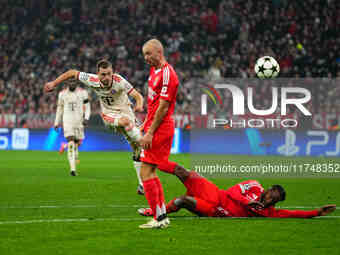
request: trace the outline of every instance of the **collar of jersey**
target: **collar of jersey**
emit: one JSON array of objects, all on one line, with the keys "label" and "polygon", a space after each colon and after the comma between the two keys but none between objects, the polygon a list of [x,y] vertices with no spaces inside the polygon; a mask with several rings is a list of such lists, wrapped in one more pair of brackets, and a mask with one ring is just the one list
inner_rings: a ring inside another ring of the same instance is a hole
[{"label": "collar of jersey", "polygon": [[113,81],[112,80],[111,86],[108,88],[105,87],[105,85],[104,87],[100,81],[100,87],[106,91],[108,91],[112,89],[113,85]]}]

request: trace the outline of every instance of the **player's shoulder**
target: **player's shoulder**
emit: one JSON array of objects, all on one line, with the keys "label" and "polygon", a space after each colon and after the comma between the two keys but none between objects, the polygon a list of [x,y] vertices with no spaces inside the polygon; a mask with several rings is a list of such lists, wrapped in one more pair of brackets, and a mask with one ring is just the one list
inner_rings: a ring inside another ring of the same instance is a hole
[{"label": "player's shoulder", "polygon": [[176,72],[173,66],[167,62],[166,62],[164,66],[163,67],[163,73],[165,70],[170,72],[172,73],[175,73],[176,75]]},{"label": "player's shoulder", "polygon": [[121,75],[117,73],[113,73],[112,78],[114,82],[119,83],[125,79],[121,76]]},{"label": "player's shoulder", "polygon": [[162,70],[163,74],[163,78],[166,77],[171,77],[171,79],[176,78],[174,79],[178,80],[178,77],[176,72],[172,65],[171,65],[168,63],[167,63],[163,66]]},{"label": "player's shoulder", "polygon": [[260,181],[254,180],[247,180],[243,182],[244,184],[257,185],[262,185],[258,182]]},{"label": "player's shoulder", "polygon": [[100,81],[100,80],[97,74],[83,72],[79,72],[78,75],[78,79],[81,81],[88,81],[94,83],[99,83]]},{"label": "player's shoulder", "polygon": [[256,180],[246,180],[248,181],[244,181],[239,184],[241,185],[248,188],[257,187],[261,189],[263,189],[262,185]]}]

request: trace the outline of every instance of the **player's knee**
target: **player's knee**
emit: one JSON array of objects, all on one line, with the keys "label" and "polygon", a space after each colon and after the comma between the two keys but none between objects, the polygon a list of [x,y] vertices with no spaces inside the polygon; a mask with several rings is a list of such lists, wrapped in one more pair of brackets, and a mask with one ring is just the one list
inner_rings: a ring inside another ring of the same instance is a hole
[{"label": "player's knee", "polygon": [[142,180],[145,181],[149,179],[157,177],[156,176],[156,167],[153,165],[142,163],[140,175]]},{"label": "player's knee", "polygon": [[176,207],[181,208],[183,207],[184,201],[184,197],[186,196],[181,196],[179,197],[174,200],[174,205],[175,203]]},{"label": "player's knee", "polygon": [[177,165],[174,170],[174,174],[183,182],[189,177],[189,171],[188,171],[183,167],[179,165]]},{"label": "player's knee", "polygon": [[182,208],[191,208],[192,206],[192,202],[190,198],[190,197],[184,195],[182,196],[181,196],[176,199],[175,199],[174,203],[177,207]]}]

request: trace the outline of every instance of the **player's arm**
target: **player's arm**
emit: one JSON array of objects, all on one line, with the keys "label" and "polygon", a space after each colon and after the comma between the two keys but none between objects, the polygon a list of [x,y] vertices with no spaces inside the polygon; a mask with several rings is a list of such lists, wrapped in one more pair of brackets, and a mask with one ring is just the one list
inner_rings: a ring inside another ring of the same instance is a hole
[{"label": "player's arm", "polygon": [[54,126],[55,130],[56,128],[56,131],[59,126],[61,122],[63,114],[63,107],[64,107],[62,98],[62,94],[60,92],[58,96],[58,101],[56,115]]},{"label": "player's arm", "polygon": [[135,108],[134,106],[134,111],[137,112],[142,112],[143,110],[143,105],[144,101],[143,97],[136,89],[132,89],[132,90],[129,95],[135,99],[136,103]]},{"label": "player's arm", "polygon": [[126,92],[127,94],[135,99],[136,103],[135,108],[134,106],[134,111],[142,112],[143,110],[143,106],[144,100],[142,95],[125,79],[120,75],[118,74],[114,74],[113,77],[114,82],[118,83],[120,85],[116,87],[118,87],[122,90]]},{"label": "player's arm", "polygon": [[231,187],[227,191],[228,197],[244,206],[248,206],[254,208],[261,209],[264,207],[262,203],[258,201],[249,199],[246,196],[246,191],[249,191],[256,194],[260,195],[263,190],[262,186],[258,183],[258,185],[251,185],[246,181],[241,183],[240,183]]},{"label": "player's arm", "polygon": [[158,128],[161,123],[162,123],[163,119],[167,113],[169,108],[170,102],[167,101],[163,99],[160,99],[160,102],[155,114],[153,121],[147,133],[148,133],[152,136]]},{"label": "player's arm", "polygon": [[242,183],[241,183],[233,186],[226,191],[228,191],[227,193],[230,199],[231,198],[233,200],[238,202],[242,205],[247,206],[250,201],[250,200],[245,197],[247,196],[244,196],[244,191],[242,189]]},{"label": "player's arm", "polygon": [[89,100],[88,93],[85,93],[85,95],[83,103],[85,107],[84,118],[83,125],[86,126],[87,126],[88,122],[90,118],[91,112],[90,102]]},{"label": "player's arm", "polygon": [[155,132],[159,126],[161,124],[164,117],[167,113],[170,104],[171,103],[165,100],[161,99],[160,98],[160,102],[155,114],[153,121],[150,127],[147,132],[142,138],[140,142],[141,146],[145,149],[147,149],[151,148],[153,136]]},{"label": "player's arm", "polygon": [[72,69],[71,69],[58,76],[54,81],[48,82],[44,85],[44,91],[47,92],[53,91],[55,87],[59,85],[61,83],[71,78],[73,78],[77,79],[78,75],[79,75],[79,71]]},{"label": "player's arm", "polygon": [[265,210],[253,210],[253,212],[259,216],[265,217],[280,218],[310,218],[318,216],[324,216],[335,211],[336,207],[336,205],[327,205],[320,208],[321,209],[311,210],[296,210],[278,209],[272,208],[274,207],[263,209]]}]

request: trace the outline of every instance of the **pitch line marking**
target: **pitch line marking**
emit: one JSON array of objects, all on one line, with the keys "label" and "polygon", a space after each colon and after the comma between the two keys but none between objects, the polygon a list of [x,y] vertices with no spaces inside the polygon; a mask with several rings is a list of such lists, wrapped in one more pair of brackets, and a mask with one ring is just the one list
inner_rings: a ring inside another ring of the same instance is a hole
[{"label": "pitch line marking", "polygon": [[[16,205],[12,206],[11,205],[5,206],[1,206],[0,204],[0,209],[43,209],[74,208],[100,208],[104,207],[113,208],[141,208],[150,207],[147,205],[121,205],[117,204],[91,205],[50,205],[46,204],[48,205],[36,205],[20,206]],[[321,207],[322,206],[278,206],[277,209],[317,209]],[[340,210],[339,206],[338,208],[337,206],[336,210]]]},{"label": "pitch line marking", "polygon": [[[125,217],[120,218],[98,218],[94,219],[88,218],[77,218],[71,219],[73,218],[65,219],[40,219],[34,220],[12,221],[0,221],[0,225],[21,224],[47,223],[56,223],[65,222],[63,223],[72,222],[89,222],[94,221],[92,222],[107,221],[139,221],[144,219],[144,217],[133,218],[133,217]],[[182,217],[172,218],[173,221],[182,220],[220,220],[245,219],[243,220],[250,219],[265,219],[261,217],[225,217],[223,218],[205,217],[189,216],[186,216]],[[315,217],[318,218],[340,218],[340,216],[323,216],[321,217]],[[276,218],[274,219],[278,219],[280,218]]]}]

